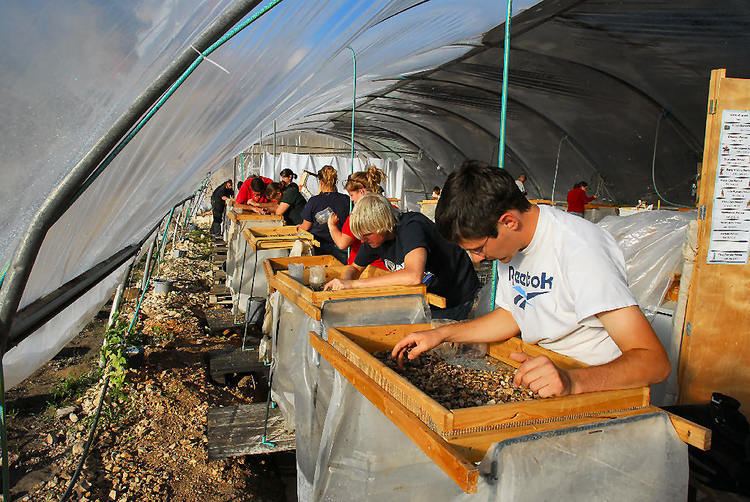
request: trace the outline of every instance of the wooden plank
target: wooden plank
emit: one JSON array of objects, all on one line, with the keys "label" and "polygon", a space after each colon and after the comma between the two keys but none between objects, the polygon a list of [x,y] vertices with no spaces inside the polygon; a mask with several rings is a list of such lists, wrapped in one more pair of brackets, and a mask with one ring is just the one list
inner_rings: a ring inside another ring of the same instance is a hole
[{"label": "wooden plank", "polygon": [[[328,328],[328,343],[344,356],[353,364],[404,406],[433,428],[440,432],[454,430],[453,414],[447,409],[425,393],[421,391],[409,381],[375,358],[366,350],[334,328]],[[398,340],[393,336],[392,340],[395,344]]]},{"label": "wooden plank", "polygon": [[360,370],[349,362],[332,347],[313,332],[309,333],[311,346],[317,351],[375,406],[382,412],[427,455],[453,480],[467,493],[475,493],[479,474],[478,467],[464,458],[458,451],[430,429],[396,400],[387,394]]},{"label": "wooden plank", "polygon": [[232,210],[233,211],[227,211],[227,216],[231,221],[236,222],[240,221],[261,222],[259,221],[268,222],[283,222],[283,216],[277,215],[261,215],[248,211],[244,211],[239,214]]},{"label": "wooden plank", "polygon": [[264,454],[294,450],[296,446],[294,434],[287,429],[286,424],[278,408],[271,409],[269,415],[267,439],[276,445],[273,447],[261,444],[264,430],[266,407],[266,403],[255,403],[255,404],[235,406],[220,408],[212,408],[208,410],[207,418],[208,460],[214,460],[238,456]]},{"label": "wooden plank", "polygon": [[668,413],[671,422],[681,440],[686,443],[703,451],[711,450],[712,432],[711,430],[674,414]]},{"label": "wooden plank", "polygon": [[527,401],[457,409],[452,410],[454,435],[461,431],[490,429],[542,420],[581,415],[590,415],[611,413],[615,411],[647,407],[649,403],[649,387],[631,389],[604,391]]},{"label": "wooden plank", "polygon": [[253,250],[264,249],[278,249],[291,248],[297,240],[305,241],[316,247],[320,245],[310,232],[298,230],[296,226],[256,227],[251,226],[243,230],[242,234],[250,246]]},{"label": "wooden plank", "polygon": [[429,304],[439,308],[447,308],[447,301],[445,297],[430,293],[426,293],[426,297]]},{"label": "wooden plank", "polygon": [[[429,325],[412,326],[403,325],[347,328],[331,328],[328,332],[328,342],[379,385],[432,428],[445,437],[450,437],[467,432],[502,427],[550,418],[571,417],[586,414],[595,414],[649,406],[649,387],[598,392],[521,402],[501,403],[494,405],[478,406],[449,410],[420,390],[403,377],[372,356],[371,352],[391,349],[407,333],[429,328]],[[495,345],[495,352],[509,353],[523,349],[520,339],[515,338]],[[536,355],[543,354],[554,360],[558,355],[534,345]],[[501,351],[502,345],[510,345],[508,349]],[[519,363],[510,360],[516,368]]]},{"label": "wooden plank", "polygon": [[217,352],[209,355],[209,361],[208,366],[211,379],[220,384],[226,384],[226,375],[255,373],[261,375],[267,373],[268,369],[258,358],[258,348],[252,347],[244,351],[236,348]]},{"label": "wooden plank", "polygon": [[726,70],[714,70],[711,75],[708,100],[715,102],[715,113],[706,113],[705,139],[698,204],[706,207],[705,219],[698,219],[698,249],[690,286],[680,356],[679,377],[680,403],[704,403],[710,400],[712,392],[720,392],[733,396],[741,402],[743,411],[750,409],[750,372],[747,368],[750,354],[750,264],[707,264],[708,250],[710,242],[715,184],[719,152],[723,110],[750,110],[750,80],[726,78]]},{"label": "wooden plank", "polygon": [[321,314],[321,309],[308,302],[303,298],[294,290],[289,288],[288,285],[280,281],[278,275],[271,280],[270,285],[273,289],[278,290],[280,294],[297,305],[300,309],[313,319],[320,321],[322,317]]},{"label": "wooden plank", "polygon": [[206,319],[206,323],[209,329],[213,333],[220,333],[228,329],[231,330],[235,330],[243,325],[234,322],[234,316],[230,309],[224,308],[218,309],[208,309],[203,312]]},{"label": "wooden plank", "polygon": [[497,430],[491,430],[452,438],[447,440],[456,449],[468,460],[475,462],[481,461],[490,447],[495,443],[518,437],[544,432],[571,428],[589,424],[604,423],[616,419],[659,411],[651,407],[634,410],[623,411],[594,417],[586,417],[567,420],[546,422]]},{"label": "wooden plank", "polygon": [[517,368],[521,364],[510,358],[510,354],[514,352],[522,352],[534,357],[541,356],[546,356],[559,367],[565,369],[585,368],[587,365],[574,359],[551,351],[543,348],[535,344],[530,344],[523,342],[521,338],[517,336],[503,342],[491,343],[488,346],[488,355]]}]

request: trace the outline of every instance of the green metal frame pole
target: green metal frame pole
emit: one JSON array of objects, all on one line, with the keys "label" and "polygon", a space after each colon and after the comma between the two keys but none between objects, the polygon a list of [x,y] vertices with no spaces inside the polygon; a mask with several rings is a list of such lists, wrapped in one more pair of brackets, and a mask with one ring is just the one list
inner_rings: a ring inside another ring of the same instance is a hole
[{"label": "green metal frame pole", "polygon": [[350,176],[354,171],[355,139],[355,123],[356,101],[356,95],[357,73],[356,54],[354,50],[351,46],[346,47],[352,52],[353,76],[352,83],[353,87],[352,96],[352,106],[351,129],[351,153]]},{"label": "green metal frame pole", "polygon": [[[501,111],[498,154],[498,167],[504,170],[505,164],[505,145],[507,110],[507,102],[509,71],[509,62],[511,30],[512,4],[512,0],[506,0],[506,11],[505,28],[503,58],[503,72],[501,102]],[[491,310],[495,310],[497,280],[497,262],[493,260],[492,270]]]},{"label": "green metal frame pole", "polygon": [[[352,57],[353,73],[352,84],[353,88],[352,93],[352,106],[351,129],[351,139],[350,137],[351,150],[350,177],[354,171],[355,143],[355,123],[356,101],[356,88],[357,76],[356,53],[350,45],[346,47],[351,51]],[[349,260],[351,253],[351,246],[347,250],[347,261]],[[353,206],[352,200],[350,199],[349,209],[351,214]]]},{"label": "green metal frame pole", "polygon": [[158,250],[157,257],[157,263],[156,267],[157,271],[157,275],[160,271],[160,266],[162,262],[163,258],[163,254],[165,250],[166,246],[166,242],[170,225],[174,211],[174,208],[172,208],[169,213],[166,222],[160,245]]},{"label": "green metal frame pole", "polygon": [[11,501],[9,486],[9,461],[7,437],[7,420],[5,400],[4,368],[2,362],[2,355],[0,355],[0,442],[2,446],[2,472],[3,494],[3,500]]}]

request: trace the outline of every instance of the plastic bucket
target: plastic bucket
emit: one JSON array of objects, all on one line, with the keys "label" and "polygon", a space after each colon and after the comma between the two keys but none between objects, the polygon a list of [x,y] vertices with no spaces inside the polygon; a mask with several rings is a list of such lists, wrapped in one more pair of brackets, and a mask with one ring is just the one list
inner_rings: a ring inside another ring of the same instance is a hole
[{"label": "plastic bucket", "polygon": [[143,364],[145,360],[144,348],[137,346],[127,346],[123,351],[127,364],[129,368],[140,368]]},{"label": "plastic bucket", "polygon": [[153,280],[155,294],[160,295],[167,295],[172,289],[172,281],[167,279],[160,279],[158,278]]}]

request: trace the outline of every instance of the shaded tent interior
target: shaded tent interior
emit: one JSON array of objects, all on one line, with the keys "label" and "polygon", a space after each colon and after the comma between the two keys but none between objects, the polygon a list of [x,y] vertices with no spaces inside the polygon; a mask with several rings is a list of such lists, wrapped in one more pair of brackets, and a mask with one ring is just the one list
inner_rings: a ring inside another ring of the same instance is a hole
[{"label": "shaded tent interior", "polygon": [[[458,3],[450,5],[458,20],[444,21],[432,6],[447,9],[448,2],[413,1],[391,2],[345,21],[364,26],[335,40],[321,39],[317,50],[325,53],[339,73],[327,80],[302,60],[295,66],[256,74],[247,59],[268,57],[259,49],[275,44],[281,58],[296,56],[293,34],[305,29],[325,31],[331,20],[308,2],[283,2],[270,21],[257,25],[257,39],[240,37],[223,49],[221,62],[233,69],[232,79],[208,66],[193,77],[46,235],[20,308],[38,304],[47,323],[40,330],[49,357],[65,343],[94,304],[105,302],[123,269],[101,266],[102,287],[94,288],[90,272],[146,238],[168,209],[189,195],[204,174],[229,160],[258,137],[260,119],[264,122],[266,147],[270,139],[269,122],[279,118],[277,143],[312,147],[324,136],[339,150],[348,143],[351,126],[349,60],[343,48],[380,29],[363,52],[372,51],[386,68],[379,79],[358,81],[355,148],[375,157],[404,158],[408,169],[405,186],[418,201],[467,158],[497,162],[503,26],[496,26],[504,8],[486,14],[486,28],[476,29],[478,12]],[[513,20],[509,90],[506,166],[512,174],[527,173],[530,197],[563,199],[572,183],[585,179],[603,199],[628,205],[641,198],[655,201],[652,166],[659,191],[668,200],[689,205],[701,155],[710,69],[726,67],[730,76],[749,76],[750,14],[746,1],[668,0],[529,0]],[[42,193],[61,178],[97,136],[104,133],[118,110],[114,107],[98,114],[95,125],[87,129],[79,151],[50,152],[49,171],[29,182],[29,188],[8,180],[10,194]],[[437,65],[394,61],[393,47],[377,48],[395,33],[449,29],[454,40],[443,46],[424,49],[438,53]],[[69,298],[71,282],[85,276],[89,286],[85,297],[57,304],[57,311],[79,309],[62,323],[47,306],[62,289]],[[179,34],[187,39],[204,25],[202,16],[211,17],[233,2],[226,0],[211,7],[198,3],[185,15],[192,24]],[[8,261],[35,204],[28,204],[12,224],[9,240],[0,247],[0,255]],[[127,97],[123,110],[145,84],[131,75],[135,84],[116,94]],[[171,53],[164,48],[148,71],[159,71]],[[27,308],[24,317],[26,325],[37,327],[40,318]],[[63,106],[55,125],[63,129],[68,119]],[[445,24],[433,26],[424,17],[430,13]],[[44,107],[46,103],[29,101],[29,108]],[[64,96],[66,106],[74,106],[77,100]],[[345,2],[338,2],[339,13],[346,11]],[[100,105],[91,94],[93,110]],[[34,124],[24,116],[24,128]]]},{"label": "shaded tent interior", "polygon": [[[750,75],[750,61],[742,55],[749,40],[750,12],[742,1],[725,2],[715,10],[709,1],[691,0],[685,2],[655,1],[560,0],[543,2],[513,17],[507,134],[506,167],[514,174],[527,173],[531,197],[562,199],[575,181],[584,180],[606,200],[622,204],[658,198],[652,180],[652,162],[657,189],[666,200],[689,205],[702,153],[708,78],[712,68],[726,67],[735,76]],[[404,77],[384,91],[358,100],[356,115],[356,146],[374,151],[422,151],[430,162],[410,162],[418,186],[436,184],[465,159],[480,159],[496,165],[502,67],[503,29],[501,25],[484,36],[481,44],[463,57],[431,70]],[[347,140],[350,131],[351,111],[347,109],[315,113],[291,125],[286,131],[313,131]]]}]

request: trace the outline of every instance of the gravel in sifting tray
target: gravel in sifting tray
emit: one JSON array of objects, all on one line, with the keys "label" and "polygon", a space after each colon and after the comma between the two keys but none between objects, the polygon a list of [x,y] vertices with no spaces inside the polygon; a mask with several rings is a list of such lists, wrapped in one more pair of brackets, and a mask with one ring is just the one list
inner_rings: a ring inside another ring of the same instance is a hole
[{"label": "gravel in sifting tray", "polygon": [[487,356],[480,358],[450,357],[446,359],[434,353],[426,353],[414,360],[404,359],[403,368],[399,368],[397,361],[390,356],[390,352],[383,351],[372,354],[378,359],[447,409],[455,409],[511,402],[527,401],[540,398],[530,390],[513,387],[514,368]]}]

